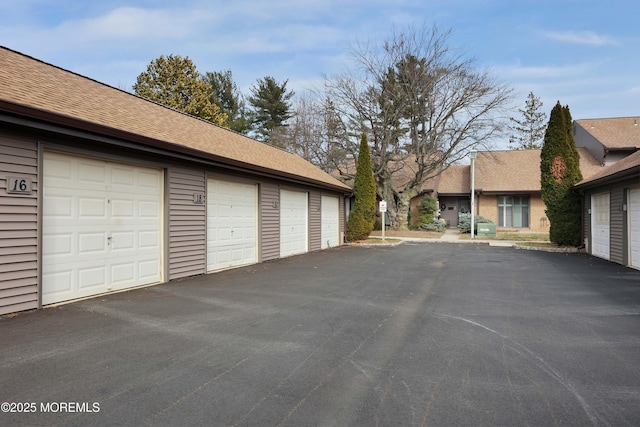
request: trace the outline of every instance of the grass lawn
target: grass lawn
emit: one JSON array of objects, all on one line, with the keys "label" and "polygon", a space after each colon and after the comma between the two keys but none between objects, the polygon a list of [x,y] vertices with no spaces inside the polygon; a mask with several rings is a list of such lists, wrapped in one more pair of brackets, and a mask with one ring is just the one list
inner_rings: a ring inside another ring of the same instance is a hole
[{"label": "grass lawn", "polygon": [[375,237],[370,237],[365,240],[360,240],[353,243],[360,244],[384,244],[397,243],[401,241],[400,239],[396,239],[385,237],[385,241],[380,237],[381,238]]},{"label": "grass lawn", "polygon": [[[503,240],[525,242],[549,242],[549,233],[530,233],[526,232],[522,233],[518,232],[497,232],[495,237],[482,237],[474,236],[478,239],[487,240]],[[459,240],[470,240],[470,233],[468,233],[459,235]]]}]

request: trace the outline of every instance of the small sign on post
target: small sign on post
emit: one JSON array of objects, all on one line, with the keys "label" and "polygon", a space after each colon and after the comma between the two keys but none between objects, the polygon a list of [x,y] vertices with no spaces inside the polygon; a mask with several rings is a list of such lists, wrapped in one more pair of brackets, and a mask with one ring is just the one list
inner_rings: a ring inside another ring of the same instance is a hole
[{"label": "small sign on post", "polygon": [[385,238],[385,214],[387,210],[387,203],[385,200],[381,200],[379,204],[379,211],[381,212],[381,216],[382,228],[381,227],[382,233],[382,239],[384,242]]}]

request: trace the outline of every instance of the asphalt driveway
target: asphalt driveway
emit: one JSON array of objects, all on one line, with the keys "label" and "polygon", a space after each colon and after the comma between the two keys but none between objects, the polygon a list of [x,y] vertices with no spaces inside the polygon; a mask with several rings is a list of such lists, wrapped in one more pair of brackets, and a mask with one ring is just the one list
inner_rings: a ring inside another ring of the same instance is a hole
[{"label": "asphalt driveway", "polygon": [[343,247],[0,319],[0,403],[0,425],[274,425],[396,426],[429,425],[640,425],[640,272],[585,255],[536,252],[472,244],[410,243],[394,247]]}]

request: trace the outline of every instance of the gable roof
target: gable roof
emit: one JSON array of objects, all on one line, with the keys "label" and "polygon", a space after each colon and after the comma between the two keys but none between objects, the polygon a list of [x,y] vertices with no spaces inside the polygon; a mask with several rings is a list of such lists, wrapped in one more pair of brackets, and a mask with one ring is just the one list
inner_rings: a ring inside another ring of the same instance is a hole
[{"label": "gable roof", "polygon": [[[479,151],[475,161],[475,189],[484,193],[531,193],[540,192],[540,158],[541,150],[506,150],[502,151]],[[436,177],[426,181],[422,187],[423,191],[434,190],[439,194],[447,195],[470,194],[471,165],[453,165],[444,170]],[[578,151],[580,158],[580,167],[583,177],[590,177],[600,172],[604,169],[591,154],[584,148],[579,147]]]},{"label": "gable roof", "polygon": [[576,123],[600,142],[605,147],[609,149],[629,149],[633,148],[640,149],[640,116],[635,117],[615,118],[593,119],[587,119],[575,120]]},{"label": "gable roof", "polygon": [[640,151],[637,151],[630,155],[599,172],[585,179],[576,185],[577,188],[592,186],[595,186],[601,183],[619,178],[625,178],[634,173],[638,174],[638,182],[640,185]]},{"label": "gable roof", "polygon": [[350,191],[349,187],[300,157],[199,119],[146,100],[126,92],[0,46],[0,111],[51,123],[70,127],[203,158],[232,166],[341,191]]},{"label": "gable roof", "polygon": [[475,188],[484,192],[523,192],[540,191],[540,150],[507,150],[505,151],[491,151],[479,152],[475,161]]}]

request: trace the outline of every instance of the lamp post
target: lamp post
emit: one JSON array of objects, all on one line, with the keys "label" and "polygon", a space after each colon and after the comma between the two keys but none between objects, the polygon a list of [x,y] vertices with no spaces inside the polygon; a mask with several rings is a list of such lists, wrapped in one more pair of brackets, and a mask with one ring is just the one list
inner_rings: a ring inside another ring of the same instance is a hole
[{"label": "lamp post", "polygon": [[471,239],[474,239],[474,231],[475,203],[474,197],[475,189],[475,159],[477,156],[477,151],[472,151],[468,154],[471,160],[471,231],[470,229],[471,235]]}]

